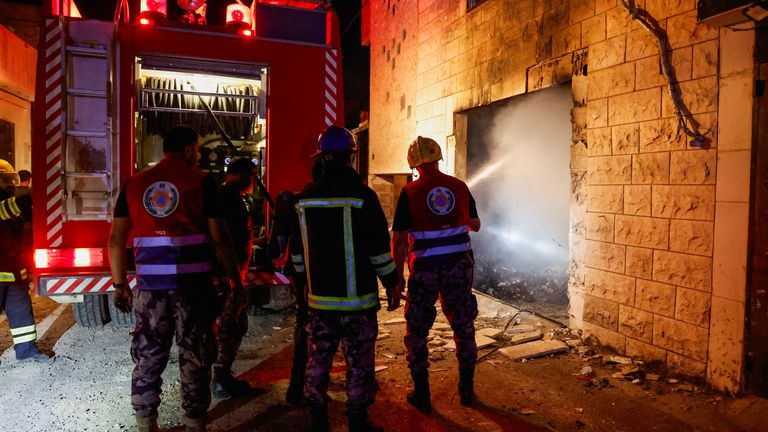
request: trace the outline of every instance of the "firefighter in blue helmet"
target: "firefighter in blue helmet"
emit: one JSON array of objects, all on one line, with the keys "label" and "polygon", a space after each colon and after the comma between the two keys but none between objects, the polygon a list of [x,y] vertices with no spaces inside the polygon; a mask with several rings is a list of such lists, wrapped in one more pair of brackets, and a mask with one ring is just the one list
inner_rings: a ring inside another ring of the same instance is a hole
[{"label": "firefighter in blue helmet", "polygon": [[390,254],[388,224],[376,194],[362,182],[357,172],[350,166],[351,156],[358,148],[349,130],[331,125],[319,136],[316,155],[323,165],[317,179],[296,196],[295,213],[292,223],[290,250],[299,285],[306,281],[308,308],[308,358],[304,389],[305,398],[311,408],[312,431],[329,431],[327,404],[329,374],[335,353],[341,343],[347,366],[347,411],[350,431],[383,431],[380,427],[373,425],[367,415],[368,407],[373,404],[377,387],[374,370],[375,343],[378,329],[377,312],[380,308],[377,275],[385,287],[390,304],[395,305],[397,282],[395,266]]},{"label": "firefighter in blue helmet", "polygon": [[31,245],[25,243],[24,224],[31,219],[31,197],[28,189],[23,192],[15,190],[19,183],[19,178],[11,164],[0,158],[0,249],[4,257],[0,260],[0,307],[6,314],[9,324],[17,360],[47,361],[49,357],[38,349],[36,343],[37,337],[30,296],[28,292],[30,276],[29,271]]},{"label": "firefighter in blue helmet", "polygon": [[[185,431],[202,432],[206,430],[206,415],[210,400],[211,367],[215,359],[216,347],[213,329],[215,293],[213,287],[212,272],[214,252],[225,271],[233,290],[243,290],[234,249],[222,212],[218,190],[212,178],[196,168],[199,145],[197,132],[185,126],[176,126],[167,133],[163,142],[164,158],[156,165],[133,176],[124,183],[116,204],[109,242],[111,267],[115,291],[114,303],[118,310],[127,313],[134,309],[136,321],[132,334],[131,352],[135,365],[132,375],[131,399],[139,432],[157,432],[157,411],[159,407],[163,372],[168,362],[174,339],[179,349],[179,360],[182,407],[185,413]],[[128,286],[126,244],[131,236],[134,251],[138,291],[135,297]]]}]

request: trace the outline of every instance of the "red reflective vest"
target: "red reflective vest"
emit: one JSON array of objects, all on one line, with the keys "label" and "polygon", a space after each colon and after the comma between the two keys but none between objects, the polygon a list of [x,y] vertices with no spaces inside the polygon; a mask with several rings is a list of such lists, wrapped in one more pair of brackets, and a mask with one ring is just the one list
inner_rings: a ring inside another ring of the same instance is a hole
[{"label": "red reflective vest", "polygon": [[408,197],[412,226],[408,234],[409,263],[411,268],[421,262],[434,262],[451,256],[462,255],[471,252],[471,246],[468,227],[470,216],[470,193],[465,183],[454,177],[436,171],[406,185],[404,189]]},{"label": "red reflective vest", "polygon": [[167,157],[155,166],[136,175],[127,182],[126,196],[131,219],[138,288],[142,290],[173,290],[206,283],[211,278],[212,254],[203,202],[203,182],[205,174],[174,157]]}]

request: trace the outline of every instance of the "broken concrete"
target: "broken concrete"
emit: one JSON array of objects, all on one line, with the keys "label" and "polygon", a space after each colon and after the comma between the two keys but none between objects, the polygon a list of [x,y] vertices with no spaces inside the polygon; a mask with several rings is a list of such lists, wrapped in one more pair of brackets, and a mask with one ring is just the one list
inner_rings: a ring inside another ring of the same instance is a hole
[{"label": "broken concrete", "polygon": [[558,353],[567,352],[568,348],[566,344],[560,341],[554,340],[548,341],[536,341],[514,346],[503,348],[499,350],[501,354],[515,361],[526,359],[539,357]]},{"label": "broken concrete", "polygon": [[514,335],[511,339],[511,344],[516,345],[538,340],[542,338],[542,332],[538,330],[536,331],[518,334]]}]

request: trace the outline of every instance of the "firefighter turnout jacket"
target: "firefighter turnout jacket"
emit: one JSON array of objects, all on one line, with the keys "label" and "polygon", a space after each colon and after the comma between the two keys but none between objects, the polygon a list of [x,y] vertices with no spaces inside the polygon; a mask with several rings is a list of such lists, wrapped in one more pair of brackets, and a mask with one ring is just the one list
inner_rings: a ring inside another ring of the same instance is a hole
[{"label": "firefighter turnout jacket", "polygon": [[31,215],[31,200],[28,193],[19,197],[14,196],[13,190],[0,190],[0,247],[3,257],[0,261],[0,283],[25,282],[28,278],[28,271],[27,267],[30,259],[29,253],[32,245],[24,244],[24,215]]},{"label": "firefighter turnout jacket", "polygon": [[137,174],[127,181],[116,208],[115,217],[130,215],[131,221],[137,280],[139,290],[171,290],[200,285],[204,281],[210,281],[213,262],[213,251],[208,234],[206,207],[205,189],[216,190],[214,182],[201,171],[187,165],[184,161],[168,155],[155,166]]},{"label": "firefighter turnout jacket", "polygon": [[397,282],[395,266],[390,253],[390,240],[387,221],[375,192],[361,182],[360,177],[351,167],[343,166],[323,173],[319,180],[309,185],[297,196],[295,205],[296,215],[291,224],[291,236],[290,245],[291,257],[300,283],[306,280],[308,285],[308,305],[310,309],[321,311],[348,312],[378,310],[379,306],[377,275],[385,287],[394,287]]},{"label": "firefighter turnout jacket", "polygon": [[408,231],[409,268],[413,270],[432,266],[451,259],[459,258],[472,253],[468,226],[470,219],[478,216],[475,203],[466,184],[457,178],[435,171],[406,185],[400,194],[393,223],[393,231]]}]

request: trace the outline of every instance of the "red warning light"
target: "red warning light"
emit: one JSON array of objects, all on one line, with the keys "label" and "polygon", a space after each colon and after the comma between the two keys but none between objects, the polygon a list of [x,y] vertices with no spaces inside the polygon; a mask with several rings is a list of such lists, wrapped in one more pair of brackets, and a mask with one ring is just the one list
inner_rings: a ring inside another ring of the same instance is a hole
[{"label": "red warning light", "polygon": [[240,33],[249,37],[252,34],[245,34],[244,30],[252,28],[252,17],[250,8],[241,4],[231,4],[227,6],[226,13],[226,26],[241,29]]},{"label": "red warning light", "polygon": [[250,29],[239,30],[239,34],[243,36],[249,37],[253,36],[253,31]]},{"label": "red warning light", "polygon": [[152,25],[158,19],[165,19],[167,16],[167,0],[141,0],[140,5],[140,12],[138,22],[142,25]]}]

